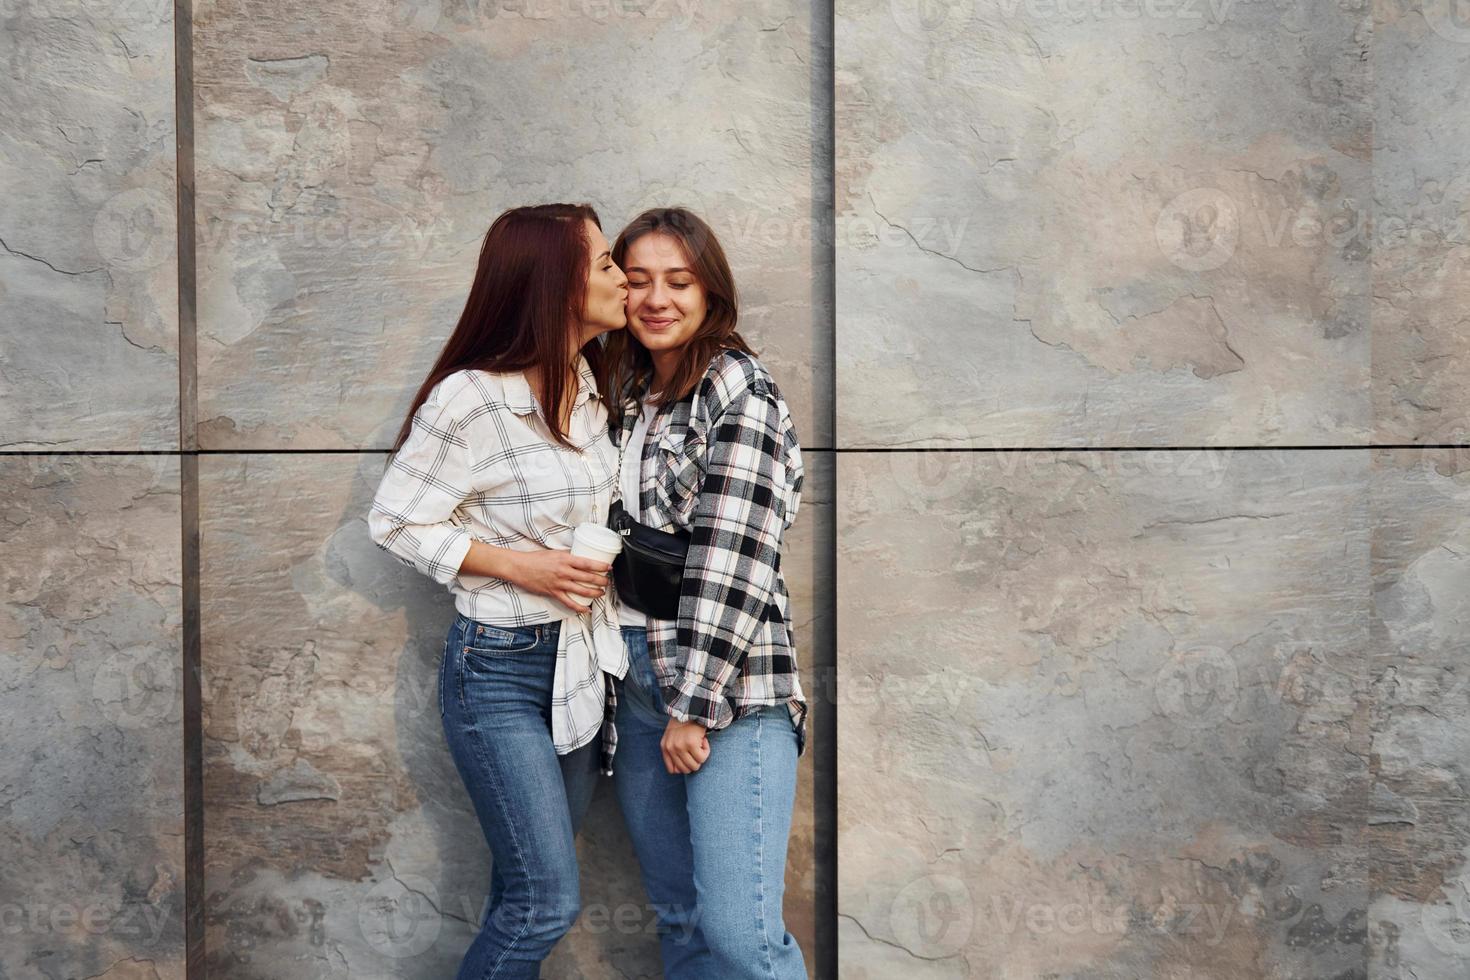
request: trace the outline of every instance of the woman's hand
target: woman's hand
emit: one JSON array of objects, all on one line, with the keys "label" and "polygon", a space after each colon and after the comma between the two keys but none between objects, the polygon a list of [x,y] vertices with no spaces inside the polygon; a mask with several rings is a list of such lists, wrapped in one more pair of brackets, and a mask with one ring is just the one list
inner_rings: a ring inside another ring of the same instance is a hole
[{"label": "woman's hand", "polygon": [[527,591],[554,599],[578,614],[586,613],[587,606],[576,601],[575,595],[591,599],[602,596],[606,590],[610,564],[590,558],[576,557],[566,550],[543,549],[529,552],[515,551],[502,578]]},{"label": "woman's hand", "polygon": [[667,771],[672,774],[691,774],[697,771],[707,759],[710,753],[706,728],[695,722],[687,722],[670,718],[661,741],[661,750]]}]

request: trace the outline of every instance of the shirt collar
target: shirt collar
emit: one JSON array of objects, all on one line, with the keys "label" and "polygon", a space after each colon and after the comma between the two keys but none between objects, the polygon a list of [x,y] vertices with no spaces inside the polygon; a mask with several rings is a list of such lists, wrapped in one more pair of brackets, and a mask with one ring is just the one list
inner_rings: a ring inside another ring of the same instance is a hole
[{"label": "shirt collar", "polygon": [[[517,415],[530,415],[536,413],[536,400],[523,371],[506,374],[503,383],[503,388],[506,405]],[[577,365],[578,377],[578,391],[573,403],[574,409],[597,394],[595,376],[584,355],[579,354]]]}]

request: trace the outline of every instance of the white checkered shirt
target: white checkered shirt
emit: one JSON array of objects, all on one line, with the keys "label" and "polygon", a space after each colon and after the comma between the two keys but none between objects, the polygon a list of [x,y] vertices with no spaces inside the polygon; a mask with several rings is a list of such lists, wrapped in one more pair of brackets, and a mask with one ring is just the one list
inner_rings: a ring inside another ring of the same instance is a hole
[{"label": "white checkered shirt", "polygon": [[628,662],[611,589],[577,617],[555,600],[522,590],[508,581],[458,572],[473,539],[514,550],[570,549],[575,525],[588,521],[605,524],[617,475],[617,452],[609,437],[607,412],[596,396],[595,378],[584,357],[578,360],[579,384],[567,436],[579,452],[555,445],[524,374],[461,370],[443,378],[416,412],[409,437],[391,459],[367,516],[371,539],[394,556],[448,587],[460,612],[472,620],[504,627],[561,621],[553,695],[552,736],[558,755],[588,744],[602,730],[603,770],[609,770],[617,739],[613,726],[604,724],[613,678],[625,676]]}]

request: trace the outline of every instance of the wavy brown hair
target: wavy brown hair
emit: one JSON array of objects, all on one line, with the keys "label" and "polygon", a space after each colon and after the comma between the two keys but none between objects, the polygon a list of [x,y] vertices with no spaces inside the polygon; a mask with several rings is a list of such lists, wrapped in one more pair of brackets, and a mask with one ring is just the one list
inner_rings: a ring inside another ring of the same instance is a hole
[{"label": "wavy brown hair", "polygon": [[[491,372],[513,372],[539,366],[540,382],[537,397],[556,442],[575,449],[559,426],[573,368],[570,347],[573,326],[583,314],[590,257],[584,219],[602,227],[596,211],[588,204],[545,204],[512,208],[498,216],[483,238],[476,274],[459,321],[414,398],[392,448],[395,453],[409,437],[416,412],[439,382],[459,369],[475,369]],[[594,371],[601,375],[602,347],[595,339],[580,349]]]},{"label": "wavy brown hair", "polygon": [[[680,243],[693,274],[706,294],[707,314],[684,349],[669,384],[652,403],[677,402],[695,391],[714,356],[722,349],[737,349],[753,356],[755,352],[737,331],[738,296],[725,252],[708,224],[686,208],[653,208],[638,215],[620,232],[611,249],[613,262],[623,268],[628,248],[636,240],[650,233],[667,234]],[[608,407],[615,421],[621,417],[623,399],[637,396],[654,372],[651,355],[628,328],[607,335],[598,386],[614,403]]]}]

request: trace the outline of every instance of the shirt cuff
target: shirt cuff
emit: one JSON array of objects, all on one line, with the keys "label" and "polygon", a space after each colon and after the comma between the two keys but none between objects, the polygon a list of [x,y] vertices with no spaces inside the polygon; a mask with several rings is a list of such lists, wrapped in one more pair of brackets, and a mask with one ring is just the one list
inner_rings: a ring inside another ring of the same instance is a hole
[{"label": "shirt cuff", "polygon": [[468,530],[462,527],[454,526],[449,529],[449,537],[432,549],[436,553],[437,557],[422,553],[424,558],[424,570],[439,584],[448,586],[458,577],[460,569],[471,547],[472,537]]},{"label": "shirt cuff", "polygon": [[722,691],[717,689],[704,677],[692,678],[686,675],[678,682],[663,688],[664,711],[676,720],[697,723],[711,730],[723,729],[733,721],[734,713]]}]

